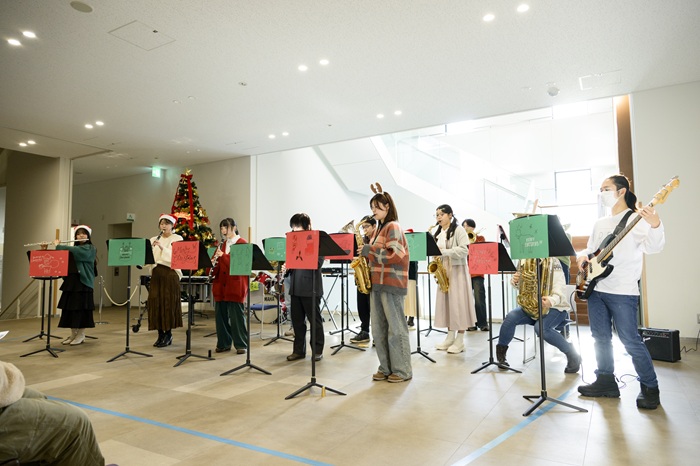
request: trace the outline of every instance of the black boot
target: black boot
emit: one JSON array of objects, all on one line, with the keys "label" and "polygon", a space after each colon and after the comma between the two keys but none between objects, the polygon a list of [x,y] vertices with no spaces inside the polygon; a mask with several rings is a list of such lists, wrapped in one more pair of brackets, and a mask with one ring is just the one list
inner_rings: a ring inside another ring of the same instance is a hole
[{"label": "black boot", "polygon": [[508,367],[509,367],[509,364],[506,359],[506,355],[509,347],[506,345],[496,345],[496,350],[497,362],[501,365]]},{"label": "black boot", "polygon": [[620,393],[614,374],[598,374],[595,382],[591,384],[579,386],[578,390],[581,395],[591,397],[607,397],[616,398],[620,396]]},{"label": "black boot", "polygon": [[576,373],[579,371],[581,363],[581,357],[576,351],[572,349],[569,353],[566,353],[567,359],[567,365],[564,371],[566,373]]},{"label": "black boot", "polygon": [[171,330],[164,331],[164,335],[162,340],[158,347],[163,347],[168,346],[172,344],[173,337],[172,336]]},{"label": "black boot", "polygon": [[414,318],[413,316],[409,316],[407,320],[407,324],[409,327],[413,327],[415,325],[414,322]]},{"label": "black boot", "polygon": [[158,338],[155,343],[154,341],[153,347],[160,347],[161,344],[165,335],[165,334],[162,330],[158,330]]},{"label": "black boot", "polygon": [[637,406],[640,409],[656,409],[660,403],[659,390],[658,386],[656,387],[648,387],[640,382],[641,391],[636,400]]}]

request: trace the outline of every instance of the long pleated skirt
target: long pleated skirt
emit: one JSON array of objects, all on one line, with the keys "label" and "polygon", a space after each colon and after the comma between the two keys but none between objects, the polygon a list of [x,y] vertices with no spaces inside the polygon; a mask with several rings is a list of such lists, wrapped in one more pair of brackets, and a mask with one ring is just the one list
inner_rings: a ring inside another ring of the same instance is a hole
[{"label": "long pleated skirt", "polygon": [[443,262],[449,275],[449,289],[448,293],[444,293],[438,289],[436,299],[435,326],[452,330],[466,330],[467,328],[475,326],[475,308],[471,282],[471,278],[466,265],[461,265],[451,266],[449,258],[443,257]]},{"label": "long pleated skirt", "polygon": [[80,280],[79,274],[75,273],[70,273],[64,280],[60,288],[62,292],[57,307],[62,310],[58,327],[63,328],[94,328],[95,325],[93,317],[94,305],[93,289],[83,284]]},{"label": "long pleated skirt", "polygon": [[153,270],[150,283],[149,296],[147,301],[148,311],[148,329],[165,331],[183,326],[181,304],[180,283],[178,274],[170,268],[162,265],[157,265]]}]

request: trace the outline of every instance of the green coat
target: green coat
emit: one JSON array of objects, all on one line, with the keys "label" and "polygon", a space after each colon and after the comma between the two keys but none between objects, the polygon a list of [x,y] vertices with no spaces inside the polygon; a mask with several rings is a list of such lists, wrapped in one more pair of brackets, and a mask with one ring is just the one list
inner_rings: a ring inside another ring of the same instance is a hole
[{"label": "green coat", "polygon": [[79,273],[81,283],[90,288],[94,288],[95,270],[96,249],[93,244],[88,243],[76,246],[56,245],[56,250],[68,250],[72,255]]}]

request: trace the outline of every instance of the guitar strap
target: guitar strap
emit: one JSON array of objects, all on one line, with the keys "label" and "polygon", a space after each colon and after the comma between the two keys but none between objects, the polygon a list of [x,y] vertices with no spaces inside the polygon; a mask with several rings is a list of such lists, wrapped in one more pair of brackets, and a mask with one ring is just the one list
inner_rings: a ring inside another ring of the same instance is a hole
[{"label": "guitar strap", "polygon": [[633,212],[632,210],[628,210],[619,223],[616,227],[612,234],[613,238],[615,237],[623,230],[627,223],[627,221],[632,214]]}]

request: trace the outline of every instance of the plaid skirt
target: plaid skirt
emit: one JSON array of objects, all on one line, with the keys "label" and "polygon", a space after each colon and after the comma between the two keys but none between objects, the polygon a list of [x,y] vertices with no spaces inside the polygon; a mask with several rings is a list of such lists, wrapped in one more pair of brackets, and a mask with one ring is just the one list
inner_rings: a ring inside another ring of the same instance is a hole
[{"label": "plaid skirt", "polygon": [[180,283],[178,274],[170,268],[162,265],[158,265],[153,269],[150,284],[149,295],[147,300],[148,314],[148,330],[161,330],[165,331],[183,326],[181,304]]}]

